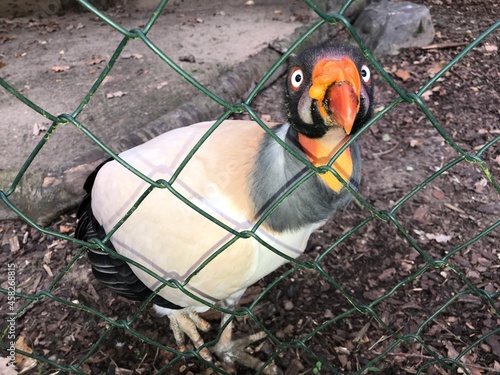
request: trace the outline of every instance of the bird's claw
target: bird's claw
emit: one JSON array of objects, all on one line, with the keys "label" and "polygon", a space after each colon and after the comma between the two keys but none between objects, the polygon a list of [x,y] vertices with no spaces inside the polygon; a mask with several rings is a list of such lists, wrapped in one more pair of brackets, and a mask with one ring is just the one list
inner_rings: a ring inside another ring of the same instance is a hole
[{"label": "bird's claw", "polygon": [[264,363],[246,352],[245,350],[248,346],[265,338],[266,334],[262,331],[233,341],[231,338],[232,322],[224,329],[217,344],[210,348],[204,347],[199,349],[205,344],[198,330],[205,332],[210,329],[210,324],[199,316],[196,312],[185,312],[177,311],[169,315],[171,328],[178,347],[181,352],[186,351],[185,340],[185,335],[187,335],[202,358],[208,362],[212,362],[212,353],[216,354],[221,361],[225,370],[230,373],[236,373],[235,365],[238,364],[256,371],[262,370],[262,373],[266,375],[278,375],[280,372],[276,365],[273,363],[264,368]]},{"label": "bird's claw", "polygon": [[[212,350],[222,362],[225,370],[230,373],[236,373],[235,364],[237,363],[245,367],[253,369],[257,371],[263,368],[264,363],[255,357],[247,353],[245,350],[249,345],[266,338],[266,334],[263,332],[259,332],[233,341],[228,342],[220,340],[217,344],[212,347]],[[266,375],[277,375],[279,372],[277,366],[273,363],[264,368],[262,373]]]},{"label": "bird's claw", "polygon": [[[184,342],[185,334],[188,336],[196,349],[204,345],[204,342],[198,331],[199,330],[206,332],[211,328],[210,324],[199,316],[196,312],[191,312],[187,313],[178,313],[170,315],[170,325],[180,352],[184,352],[186,349]],[[206,347],[199,350],[200,355],[205,361],[212,362],[212,356],[210,350]]]}]

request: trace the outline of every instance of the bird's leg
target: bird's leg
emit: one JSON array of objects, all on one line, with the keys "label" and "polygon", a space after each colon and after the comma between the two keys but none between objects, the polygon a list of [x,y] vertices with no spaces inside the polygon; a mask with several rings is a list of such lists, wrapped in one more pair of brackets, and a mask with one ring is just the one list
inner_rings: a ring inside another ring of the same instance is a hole
[{"label": "bird's leg", "polygon": [[[170,326],[173,332],[176,343],[180,351],[184,351],[186,349],[184,341],[185,335],[187,335],[197,350],[204,342],[198,331],[199,330],[206,332],[211,328],[209,323],[203,319],[195,312],[191,311],[187,312],[182,310],[174,310],[168,315],[170,322]],[[200,349],[200,356],[207,361],[212,361],[212,357],[210,351],[206,348]]]},{"label": "bird's leg", "polygon": [[[233,321],[231,320],[224,329],[217,344],[211,348],[222,362],[225,369],[226,370],[231,373],[235,373],[235,362],[245,367],[257,370],[261,369],[265,363],[247,353],[245,350],[249,345],[266,337],[265,332],[260,332],[232,341],[232,335]],[[272,364],[263,369],[263,373],[267,375],[275,375],[279,373],[276,365]],[[229,318],[229,314],[223,314],[221,325],[222,326],[226,323]]]}]

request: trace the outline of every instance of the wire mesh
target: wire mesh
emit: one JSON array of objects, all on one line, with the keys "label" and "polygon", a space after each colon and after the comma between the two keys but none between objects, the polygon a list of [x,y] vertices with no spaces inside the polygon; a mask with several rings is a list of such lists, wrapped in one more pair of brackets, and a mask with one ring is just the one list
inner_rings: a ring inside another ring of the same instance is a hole
[{"label": "wire mesh", "polygon": [[[77,361],[69,361],[65,364],[36,353],[29,353],[17,347],[16,352],[63,371],[84,375],[82,365],[99,350],[100,343],[115,329],[122,329],[161,350],[171,353],[173,357],[158,373],[164,372],[185,358],[196,358],[217,372],[226,373],[223,369],[203,360],[197,349],[181,352],[175,348],[165,346],[149,338],[132,327],[150,301],[143,302],[135,313],[125,321],[111,318],[90,307],[66,300],[52,292],[78,259],[85,254],[85,248],[100,249],[130,263],[158,279],[164,287],[176,288],[214,309],[231,315],[229,322],[236,317],[247,316],[265,333],[275,346],[275,352],[269,356],[266,366],[287,350],[301,349],[317,361],[315,372],[341,373],[309,345],[314,337],[331,326],[357,312],[368,315],[380,325],[386,334],[393,339],[392,343],[357,370],[356,375],[376,370],[377,362],[402,343],[418,343],[431,359],[416,370],[415,374],[423,374],[430,366],[437,365],[449,372],[456,371],[472,374],[460,360],[489,337],[500,333],[498,326],[485,333],[452,358],[443,357],[425,340],[424,332],[440,313],[464,295],[478,296],[489,308],[493,317],[500,320],[499,292],[489,293],[477,285],[450,261],[451,257],[494,231],[500,224],[500,219],[438,259],[421,248],[397,218],[400,208],[419,192],[454,166],[464,162],[477,165],[499,194],[500,186],[482,157],[485,152],[498,146],[500,135],[493,139],[474,153],[466,152],[433,116],[422,99],[422,94],[431,87],[474,48],[500,27],[500,22],[496,22],[466,47],[415,93],[405,92],[383,68],[378,61],[367,49],[348,20],[342,15],[353,1],[348,1],[337,14],[327,13],[311,0],[303,1],[321,18],[294,43],[262,78],[243,102],[236,104],[227,102],[205,87],[172,60],[148,38],[148,33],[167,4],[167,0],[162,0],[142,29],[128,30],[85,0],[79,3],[124,36],[106,66],[76,109],[70,114],[55,115],[33,103],[5,80],[0,79],[0,85],[19,100],[52,122],[45,135],[31,153],[6,191],[0,191],[0,199],[22,219],[42,233],[76,243],[82,247],[55,278],[48,289],[31,294],[15,292],[16,299],[27,301],[10,316],[18,319],[34,304],[44,299],[50,299],[72,309],[79,309],[104,321],[108,326],[92,347]],[[173,185],[177,177],[203,143],[218,126],[232,114],[246,112],[283,147],[297,158],[302,158],[271,132],[250,107],[252,101],[273,74],[297,48],[324,24],[342,24],[359,46],[380,75],[399,96],[382,110],[341,148],[326,167],[316,168],[306,160],[302,160],[311,170],[291,187],[282,200],[313,174],[329,171],[341,179],[337,172],[331,167],[337,156],[376,122],[397,106],[404,102],[419,108],[442,137],[456,151],[456,157],[415,187],[389,210],[378,210],[355,191],[350,190],[357,200],[370,213],[367,217],[325,249],[315,261],[304,261],[287,257],[258,237],[256,230],[281,201],[277,201],[250,230],[238,232],[227,226],[183,197]],[[225,109],[224,113],[188,154],[170,180],[154,181],[122,160],[117,154],[90,131],[78,118],[112,69],[127,43],[132,39],[140,40],[167,65],[194,87]],[[151,186],[144,193],[103,240],[94,240],[88,243],[42,227],[24,214],[10,199],[19,187],[19,183],[35,158],[60,125],[74,126],[106,153]],[[166,280],[141,265],[114,252],[105,245],[111,236],[154,189],[167,189],[194,210],[226,229],[233,236],[201,265],[182,283],[175,280]],[[373,220],[381,220],[393,224],[402,236],[425,260],[425,265],[398,283],[390,290],[368,304],[359,304],[343,286],[331,276],[323,264],[329,254],[343,242]],[[189,281],[211,261],[239,238],[252,237],[291,262],[292,266],[270,283],[250,305],[231,311],[212,304],[191,293],[185,288]],[[352,308],[320,324],[302,337],[287,342],[268,329],[255,314],[255,307],[272,289],[301,269],[315,270],[351,304]],[[431,269],[446,269],[455,274],[466,286],[434,311],[411,333],[403,333],[388,325],[377,310],[378,305],[392,296],[404,285],[413,281]],[[7,337],[9,328],[8,321],[2,328],[1,338]],[[218,340],[222,328],[217,337],[203,346],[209,347]],[[1,294],[10,295],[8,289],[0,288]],[[8,350],[9,346],[2,340],[0,347]]]}]

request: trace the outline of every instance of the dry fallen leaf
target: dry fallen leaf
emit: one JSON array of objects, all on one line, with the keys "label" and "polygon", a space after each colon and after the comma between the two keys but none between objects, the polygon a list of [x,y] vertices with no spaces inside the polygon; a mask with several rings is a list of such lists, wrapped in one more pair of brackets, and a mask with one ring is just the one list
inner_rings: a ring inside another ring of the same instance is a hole
[{"label": "dry fallen leaf", "polygon": [[485,51],[488,52],[494,52],[498,51],[498,47],[497,46],[492,44],[486,43],[484,46]]},{"label": "dry fallen leaf", "polygon": [[395,73],[397,71],[397,67],[394,63],[390,68],[388,67],[384,67],[384,71],[385,70],[391,73]]},{"label": "dry fallen leaf", "polygon": [[73,229],[73,227],[68,225],[61,224],[59,227],[59,232],[65,234],[71,232]]},{"label": "dry fallen leaf", "polygon": [[433,91],[431,90],[426,90],[423,94],[422,92],[421,98],[425,101],[429,101],[431,96],[433,93]]},{"label": "dry fallen leaf", "polygon": [[[23,351],[30,354],[33,352],[31,348],[25,343],[25,336],[21,335],[20,335],[16,341],[15,347],[19,350]],[[25,359],[30,358],[18,353],[16,353],[15,358],[15,363],[19,363]]]},{"label": "dry fallen leaf", "polygon": [[484,189],[487,185],[488,180],[486,178],[482,178],[482,179],[476,182],[474,186],[474,188],[475,192],[481,194],[484,190]]},{"label": "dry fallen leaf", "polygon": [[454,347],[451,341],[446,340],[444,343],[446,348],[448,349],[448,353],[447,354],[449,358],[456,358],[459,354],[457,350]]},{"label": "dry fallen leaf", "polygon": [[435,190],[432,192],[432,196],[437,199],[444,199],[445,197],[445,193],[440,190]]},{"label": "dry fallen leaf", "polygon": [[158,89],[160,89],[168,85],[168,82],[166,81],[162,81],[164,82],[160,82],[156,87]]},{"label": "dry fallen leaf", "polygon": [[442,60],[438,62],[437,62],[432,66],[428,69],[428,73],[430,77],[432,77],[436,75],[446,64],[446,62]]},{"label": "dry fallen leaf", "polygon": [[421,146],[423,144],[424,140],[423,138],[417,138],[415,139],[411,139],[409,143],[410,145],[410,147],[415,148]]},{"label": "dry fallen leaf", "polygon": [[439,243],[446,243],[450,241],[452,237],[452,236],[442,234],[438,234],[426,233],[426,237],[431,240],[434,240]]},{"label": "dry fallen leaf", "polygon": [[393,267],[389,268],[388,268],[383,271],[378,275],[378,279],[382,281],[388,279],[394,275],[395,273],[396,275],[396,269]]},{"label": "dry fallen leaf", "polygon": [[54,277],[53,273],[51,269],[47,264],[43,264],[42,266],[47,273],[50,277]]},{"label": "dry fallen leaf", "polygon": [[92,55],[91,59],[90,59],[85,62],[86,65],[90,66],[99,64],[102,62],[106,61],[107,60],[103,57],[98,55]]},{"label": "dry fallen leaf", "polygon": [[479,369],[475,367],[467,366],[467,368],[471,375],[482,375],[484,374],[483,369]]},{"label": "dry fallen leaf", "polygon": [[143,55],[138,53],[123,53],[121,56],[121,58],[126,59],[134,58],[135,59],[142,59],[143,57]]},{"label": "dry fallen leaf", "polygon": [[403,81],[407,81],[410,78],[411,74],[411,73],[405,70],[400,68],[395,73],[395,75]]},{"label": "dry fallen leaf", "polygon": [[57,73],[61,72],[65,72],[69,70],[70,68],[70,66],[52,66],[51,69],[52,71]]},{"label": "dry fallen leaf", "polygon": [[114,80],[114,76],[108,75],[103,79],[102,83],[103,85],[108,83]]},{"label": "dry fallen leaf", "polygon": [[2,35],[4,36],[0,36],[0,45],[4,44],[5,43],[10,40],[14,40],[17,39],[17,35]]},{"label": "dry fallen leaf", "polygon": [[36,123],[34,123],[33,128],[32,134],[35,136],[37,136],[42,132],[43,132],[47,131],[47,127],[43,125]]},{"label": "dry fallen leaf", "polygon": [[118,91],[111,93],[107,93],[106,96],[107,99],[111,99],[117,97],[121,97],[127,94],[127,92],[119,91]]},{"label": "dry fallen leaf", "polygon": [[9,238],[10,251],[13,253],[17,252],[20,248],[20,244],[17,235],[15,235]]},{"label": "dry fallen leaf", "polygon": [[413,218],[415,220],[423,223],[427,222],[426,217],[429,211],[429,206],[424,204],[422,205],[421,205],[414,211]]}]

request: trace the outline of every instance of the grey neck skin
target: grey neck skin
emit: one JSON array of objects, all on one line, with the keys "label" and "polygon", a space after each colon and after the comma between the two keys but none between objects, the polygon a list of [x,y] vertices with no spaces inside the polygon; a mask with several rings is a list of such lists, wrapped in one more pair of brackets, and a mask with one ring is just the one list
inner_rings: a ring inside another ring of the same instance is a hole
[{"label": "grey neck skin", "polygon": [[[284,199],[266,219],[265,223],[273,230],[277,232],[291,231],[327,220],[337,209],[342,208],[352,200],[352,195],[344,188],[338,193],[332,190],[316,175],[312,175]],[[270,135],[266,134],[260,147],[250,181],[251,196],[256,209],[256,220],[267,213],[268,209],[277,201],[283,198],[298,180],[302,178],[310,172],[309,168],[281,147]],[[293,149],[306,157],[299,144],[297,132],[286,122],[271,129]],[[349,184],[355,191],[359,187],[361,175],[361,166],[359,149],[356,144],[352,142],[350,149],[353,162],[353,171]]]}]

